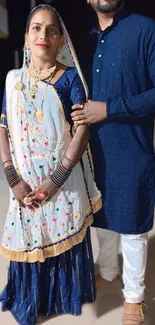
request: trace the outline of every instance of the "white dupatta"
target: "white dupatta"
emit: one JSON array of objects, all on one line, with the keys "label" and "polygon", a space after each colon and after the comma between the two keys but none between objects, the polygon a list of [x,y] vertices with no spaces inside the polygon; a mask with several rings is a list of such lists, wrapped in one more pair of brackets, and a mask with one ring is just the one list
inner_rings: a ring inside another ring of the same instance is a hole
[{"label": "white dupatta", "polygon": [[[14,261],[21,261],[33,262],[38,261],[42,262],[48,257],[56,256],[76,245],[82,241],[86,233],[87,229],[93,221],[92,212],[98,211],[101,207],[101,196],[94,182],[93,168],[91,154],[88,146],[82,158],[83,169],[79,163],[75,166],[70,176],[64,185],[52,199],[49,203],[43,202],[41,206],[38,210],[32,211],[27,208],[22,210],[18,203],[14,198],[12,191],[10,197],[10,202],[1,249],[0,250],[3,255]],[[35,112],[31,104],[28,88],[28,84],[33,85],[34,81],[28,74],[28,67],[31,61],[31,51],[25,47],[24,50],[24,63],[22,69],[9,72],[6,82],[7,117],[10,136],[10,148],[14,165],[18,172],[27,183],[31,186],[32,190],[36,190],[43,180],[56,169],[71,140],[70,126],[66,120],[62,104],[57,92],[52,84],[48,85],[43,107],[44,111],[44,122],[40,122],[36,119]],[[60,17],[59,18],[64,33],[65,43],[64,47],[59,54],[58,60],[63,60],[64,52],[67,59],[68,65],[76,67],[84,87],[86,94],[86,98],[88,98],[88,90],[77,60],[69,35]],[[35,106],[40,101],[46,86],[45,81],[38,81],[38,90],[34,102]],[[22,87],[15,86],[21,84]]]}]

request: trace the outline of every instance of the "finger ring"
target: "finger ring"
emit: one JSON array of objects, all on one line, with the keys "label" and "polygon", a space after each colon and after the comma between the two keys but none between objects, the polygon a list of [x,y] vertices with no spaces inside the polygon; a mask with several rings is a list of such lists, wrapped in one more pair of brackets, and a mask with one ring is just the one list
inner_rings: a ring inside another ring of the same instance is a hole
[{"label": "finger ring", "polygon": [[39,190],[38,192],[37,190],[36,197],[37,199],[42,201],[43,200],[47,197],[47,195],[44,190]]},{"label": "finger ring", "polygon": [[31,198],[25,197],[23,201],[25,205],[30,205],[31,203]]}]

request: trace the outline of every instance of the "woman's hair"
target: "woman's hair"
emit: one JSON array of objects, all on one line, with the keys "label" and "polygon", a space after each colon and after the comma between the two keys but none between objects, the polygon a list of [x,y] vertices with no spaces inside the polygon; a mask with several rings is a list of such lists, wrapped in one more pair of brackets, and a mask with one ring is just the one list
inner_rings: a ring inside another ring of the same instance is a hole
[{"label": "woman's hair", "polygon": [[41,10],[47,10],[55,14],[57,21],[57,22],[61,36],[63,34],[63,30],[61,24],[59,16],[57,12],[54,8],[49,5],[45,4],[41,4],[37,6],[33,9],[32,10],[29,15],[27,20],[26,27],[26,34],[29,30],[29,29],[31,21],[32,18],[35,13]]}]

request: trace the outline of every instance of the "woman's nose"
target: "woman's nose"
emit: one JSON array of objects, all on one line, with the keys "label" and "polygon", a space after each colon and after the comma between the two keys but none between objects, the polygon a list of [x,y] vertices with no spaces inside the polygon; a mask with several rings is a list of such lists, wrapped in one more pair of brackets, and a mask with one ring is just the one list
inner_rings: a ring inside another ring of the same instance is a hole
[{"label": "woman's nose", "polygon": [[43,40],[47,40],[48,36],[47,38],[47,33],[46,29],[42,29],[40,33],[40,39]]}]

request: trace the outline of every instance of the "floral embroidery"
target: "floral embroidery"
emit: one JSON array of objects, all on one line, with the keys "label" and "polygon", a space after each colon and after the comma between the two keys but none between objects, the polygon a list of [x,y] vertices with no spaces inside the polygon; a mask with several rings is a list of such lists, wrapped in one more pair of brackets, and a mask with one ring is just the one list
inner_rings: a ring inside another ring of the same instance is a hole
[{"label": "floral embroidery", "polygon": [[48,142],[43,143],[46,145],[44,146],[48,146]]},{"label": "floral embroidery", "polygon": [[[68,239],[69,234],[73,233],[77,234],[82,228],[85,223],[86,215],[90,208],[83,178],[77,175],[81,175],[81,166],[77,165],[66,182],[49,203],[43,202],[39,209],[30,210],[29,208],[19,210],[19,204],[12,195],[12,198],[9,210],[11,214],[7,216],[5,231],[3,240],[3,244],[8,246],[10,250],[27,250],[32,249],[35,245],[40,248],[45,245],[56,244],[63,239]],[[45,114],[46,122],[49,122],[49,113],[53,115],[48,128],[35,121],[34,115],[23,95],[24,91],[20,92],[18,104],[14,106],[16,111],[19,113],[18,120],[14,119],[11,122],[12,131],[15,135],[13,144],[10,143],[13,160],[16,169],[18,168],[24,180],[31,186],[32,190],[37,190],[42,181],[56,169],[59,162],[71,140],[70,134],[63,113],[63,108],[60,101],[54,90],[48,92],[49,97],[47,101],[45,99]],[[51,113],[51,106],[47,104],[52,103],[52,99],[55,106]],[[22,71],[24,78],[23,82],[27,79],[27,73]],[[16,138],[16,133],[19,140],[17,147]],[[11,108],[8,104],[11,118]],[[17,240],[14,239],[16,235]]]}]

